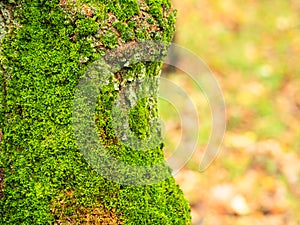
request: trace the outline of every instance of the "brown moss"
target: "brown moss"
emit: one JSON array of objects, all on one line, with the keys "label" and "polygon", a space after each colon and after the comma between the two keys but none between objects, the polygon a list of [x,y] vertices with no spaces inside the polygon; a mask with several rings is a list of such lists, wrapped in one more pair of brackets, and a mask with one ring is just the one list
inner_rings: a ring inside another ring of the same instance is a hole
[{"label": "brown moss", "polygon": [[80,205],[76,204],[76,200],[74,195],[74,191],[67,192],[63,192],[55,198],[51,205],[51,210],[56,220],[54,223],[56,225],[62,225],[60,224],[69,225],[81,224],[88,225],[99,225],[97,224],[106,225],[116,224],[115,225],[123,224],[114,210],[109,211],[99,204],[96,206],[87,207]]}]

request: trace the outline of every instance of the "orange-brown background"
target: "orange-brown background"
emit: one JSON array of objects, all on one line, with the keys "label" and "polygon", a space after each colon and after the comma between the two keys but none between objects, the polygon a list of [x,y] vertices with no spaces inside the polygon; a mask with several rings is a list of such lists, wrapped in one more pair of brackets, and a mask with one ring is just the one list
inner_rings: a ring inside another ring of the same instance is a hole
[{"label": "orange-brown background", "polygon": [[[295,225],[300,224],[300,39],[300,2],[296,0],[261,0],[218,0],[214,1],[202,0],[173,0],[173,4],[178,11],[176,43],[193,51],[208,64],[221,86],[227,106],[227,129],[219,156],[207,170],[201,173],[197,169],[211,129],[211,118],[208,105],[203,95],[189,83],[184,75],[179,72],[168,75],[170,79],[182,86],[189,94],[198,108],[201,129],[197,151],[192,158],[176,177],[191,205],[194,224],[203,219],[203,225]],[[181,131],[175,109],[171,110],[165,103],[161,103],[160,113],[164,120],[166,128],[167,156],[176,147]]]}]

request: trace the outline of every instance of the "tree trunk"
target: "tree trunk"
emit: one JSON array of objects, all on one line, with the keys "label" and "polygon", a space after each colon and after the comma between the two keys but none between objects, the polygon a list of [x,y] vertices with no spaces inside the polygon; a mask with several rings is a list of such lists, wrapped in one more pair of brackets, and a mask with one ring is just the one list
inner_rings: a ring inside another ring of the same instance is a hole
[{"label": "tree trunk", "polygon": [[[175,182],[167,165],[163,161],[163,145],[160,141],[160,131],[151,123],[157,116],[157,79],[161,66],[162,56],[161,52],[153,58],[151,51],[152,42],[139,42],[144,40],[170,42],[173,36],[176,11],[172,10],[168,0],[118,0],[114,1],[78,0],[5,0],[0,2],[0,41],[1,117],[0,212],[0,224],[190,224],[189,206]],[[90,142],[93,134],[88,132],[89,123],[81,123],[88,110],[85,106],[88,101],[92,106],[94,130],[101,143],[100,148],[93,149]],[[97,84],[93,83],[89,86],[83,85],[103,63],[115,68],[108,77],[98,73],[101,88],[97,91]],[[125,52],[131,58],[137,54],[150,54],[150,58],[128,63],[128,58],[122,61]],[[153,145],[149,142],[150,136],[156,138]],[[86,89],[88,94],[93,94],[89,100],[85,94]]]}]

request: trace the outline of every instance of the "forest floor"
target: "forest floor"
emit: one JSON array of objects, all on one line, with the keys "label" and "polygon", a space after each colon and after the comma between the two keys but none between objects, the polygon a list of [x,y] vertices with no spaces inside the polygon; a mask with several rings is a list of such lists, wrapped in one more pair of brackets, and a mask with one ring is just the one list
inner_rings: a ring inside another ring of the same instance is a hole
[{"label": "forest floor", "polygon": [[[203,152],[208,142],[211,129],[211,116],[208,104],[203,94],[190,83],[182,72],[170,74],[168,78],[185,89],[198,108],[200,127],[199,141],[196,153],[183,169],[176,175],[176,179],[182,188],[191,206],[194,225],[293,225],[300,224],[300,62],[300,2],[296,0],[261,1],[251,0],[246,1],[224,0],[209,1],[205,0],[173,0],[173,4],[178,10],[178,17],[176,43],[194,52],[209,66],[222,88],[227,110],[227,130],[218,157],[208,169],[201,173],[198,169]],[[160,112],[165,124],[167,148],[167,156],[178,144],[181,130],[178,115],[170,113],[169,107],[161,107]]]}]

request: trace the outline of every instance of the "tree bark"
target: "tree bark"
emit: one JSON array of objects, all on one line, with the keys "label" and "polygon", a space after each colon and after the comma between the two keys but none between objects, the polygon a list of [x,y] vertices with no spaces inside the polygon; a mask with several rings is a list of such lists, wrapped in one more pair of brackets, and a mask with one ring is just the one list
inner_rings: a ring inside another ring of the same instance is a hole
[{"label": "tree bark", "polygon": [[[163,142],[153,146],[142,144],[142,151],[135,151],[134,146],[128,144],[128,130],[140,143],[146,143],[153,131],[151,121],[158,116],[156,91],[158,87],[157,79],[162,63],[162,57],[134,61],[130,64],[123,63],[121,53],[132,54],[126,50],[139,49],[139,43],[146,40],[151,41],[170,42],[173,36],[176,13],[172,8],[168,0],[121,0],[111,1],[81,0],[5,0],[0,3],[0,44],[1,121],[0,180],[0,224],[191,224],[189,207],[182,192],[176,184],[166,163],[161,163],[159,169],[153,172],[146,170],[142,173],[130,174],[126,169],[128,165],[134,168],[148,168],[163,161]],[[76,97],[82,80],[90,75],[93,67],[100,58],[120,66],[106,79],[101,78],[105,83],[96,94],[94,124],[103,148],[96,151],[100,158],[103,149],[118,162],[122,162],[125,166],[119,168],[110,161],[102,161],[95,166],[89,159],[98,160],[98,155],[87,156],[90,152],[81,151],[80,144],[76,138],[76,127],[74,123],[78,115],[74,111],[74,101],[80,102]],[[151,51],[150,47],[142,44],[146,51]],[[138,95],[149,91],[148,96]],[[123,104],[127,107],[127,111],[122,109]],[[160,139],[160,131],[155,135]],[[103,162],[107,171],[103,172]],[[134,179],[127,183],[128,179]]]}]

